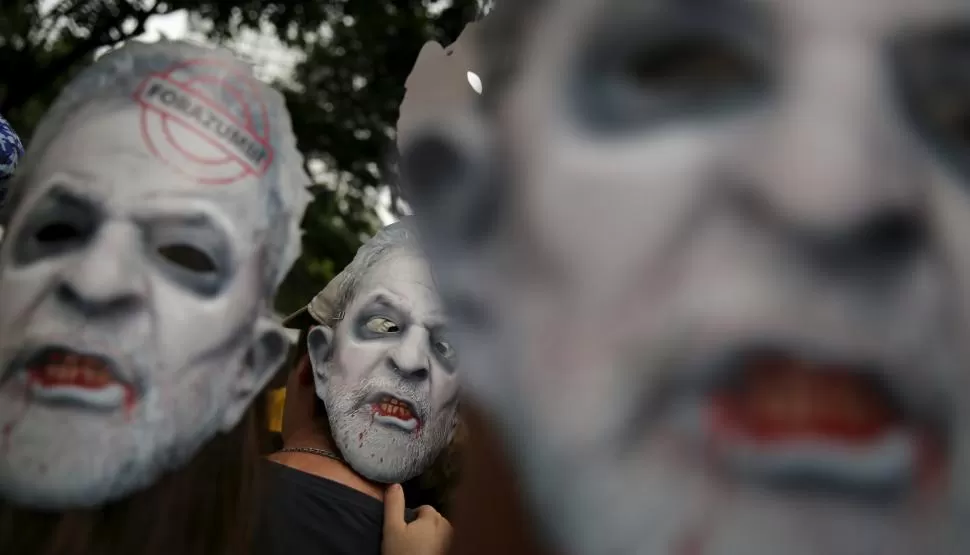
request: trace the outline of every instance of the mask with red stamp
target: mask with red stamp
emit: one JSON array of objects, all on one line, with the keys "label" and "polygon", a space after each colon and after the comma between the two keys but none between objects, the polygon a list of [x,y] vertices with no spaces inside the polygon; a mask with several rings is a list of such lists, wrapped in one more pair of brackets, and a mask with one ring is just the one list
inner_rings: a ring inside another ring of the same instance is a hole
[{"label": "mask with red stamp", "polygon": [[233,429],[284,358],[289,340],[269,309],[275,290],[299,253],[299,223],[310,196],[282,96],[254,78],[249,68],[226,51],[166,41],[153,44],[133,43],[102,57],[68,84],[39,125],[15,178],[1,219],[6,231],[0,255],[0,496],[26,506],[51,509],[91,506],[120,498],[151,484],[158,476],[187,462],[213,435]]}]

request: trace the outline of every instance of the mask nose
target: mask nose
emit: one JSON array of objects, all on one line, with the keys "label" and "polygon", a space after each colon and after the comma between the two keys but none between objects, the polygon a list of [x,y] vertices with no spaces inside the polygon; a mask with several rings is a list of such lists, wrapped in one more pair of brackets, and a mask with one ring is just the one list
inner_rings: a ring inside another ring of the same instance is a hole
[{"label": "mask nose", "polygon": [[929,167],[907,131],[891,98],[886,96],[882,59],[867,50],[843,44],[817,44],[794,60],[789,82],[771,117],[756,134],[755,148],[747,152],[748,167],[740,188],[747,213],[794,238],[805,254],[833,270],[877,269],[881,271],[904,264],[928,246],[929,233],[925,189]]},{"label": "mask nose", "polygon": [[403,378],[408,380],[421,381],[428,379],[430,372],[430,367],[428,347],[429,335],[427,331],[417,326],[412,326],[405,334],[400,344],[390,353],[389,362],[393,371]]},{"label": "mask nose", "polygon": [[889,210],[871,213],[867,217],[840,230],[834,230],[830,233],[805,237],[803,243],[804,249],[823,267],[836,272],[853,268],[881,272],[904,265],[915,258],[928,242],[926,223],[913,210]]},{"label": "mask nose", "polygon": [[118,223],[107,223],[99,231],[90,247],[78,256],[76,263],[66,268],[57,290],[58,299],[65,305],[87,317],[101,317],[118,316],[131,312],[143,304],[147,288],[137,257],[138,248],[136,231]]}]

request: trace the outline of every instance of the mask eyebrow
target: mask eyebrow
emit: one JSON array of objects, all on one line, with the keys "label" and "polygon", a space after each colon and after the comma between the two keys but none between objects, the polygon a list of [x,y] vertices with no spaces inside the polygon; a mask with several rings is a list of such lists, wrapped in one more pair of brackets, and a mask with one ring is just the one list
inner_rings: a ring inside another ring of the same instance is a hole
[{"label": "mask eyebrow", "polygon": [[384,312],[396,318],[399,324],[416,324],[428,330],[432,335],[442,333],[447,330],[447,323],[445,317],[437,311],[418,321],[412,312],[382,293],[377,293],[364,304],[359,311],[360,316],[365,319],[375,315],[374,312]]},{"label": "mask eyebrow", "polygon": [[396,303],[391,300],[390,298],[383,294],[378,293],[368,301],[364,307],[365,312],[366,311],[377,309],[382,309],[402,315],[408,313]]},{"label": "mask eyebrow", "polygon": [[217,235],[222,242],[228,243],[233,232],[222,219],[214,215],[204,208],[196,206],[186,206],[182,203],[169,205],[163,202],[149,206],[142,207],[136,210],[131,218],[144,227],[175,230],[180,229],[185,230],[192,229],[210,234]]},{"label": "mask eyebrow", "polygon": [[150,215],[142,214],[138,215],[137,220],[144,223],[169,225],[183,227],[187,227],[218,230],[223,231],[223,226],[217,222],[215,218],[203,211],[198,212],[154,214]]},{"label": "mask eyebrow", "polygon": [[90,209],[96,208],[96,204],[89,197],[73,191],[68,187],[59,184],[53,186],[42,196],[40,200],[73,207]]},{"label": "mask eyebrow", "polygon": [[233,230],[228,228],[221,219],[203,209],[187,207],[183,208],[174,207],[157,210],[155,206],[150,210],[143,210],[133,215],[132,219],[145,231],[150,241],[156,246],[187,241],[194,244],[206,244],[212,256],[217,256],[223,264],[229,265],[235,255],[232,238]]},{"label": "mask eyebrow", "polygon": [[442,321],[436,320],[428,323],[426,326],[430,333],[433,338],[440,338],[446,336],[448,332],[448,327],[446,323]]},{"label": "mask eyebrow", "polygon": [[923,55],[932,55],[937,57],[929,60],[919,60],[931,62],[950,62],[957,61],[962,62],[970,51],[970,14],[966,17],[936,25],[905,28],[898,33],[898,37],[893,44],[897,52],[904,49],[917,49]]},{"label": "mask eyebrow", "polygon": [[607,12],[606,19],[635,25],[647,20],[663,24],[672,20],[699,23],[717,22],[727,27],[758,28],[769,12],[768,7],[758,0],[654,0],[646,2],[639,0],[614,0],[614,9]]},{"label": "mask eyebrow", "polygon": [[62,173],[52,177],[54,184],[35,201],[31,212],[41,206],[48,210],[68,210],[90,214],[97,217],[102,216],[104,211],[98,199],[94,199],[91,194],[73,190],[71,186],[64,184],[69,181],[75,182],[79,179],[64,179],[70,176],[74,178],[87,179],[83,174],[74,174]]},{"label": "mask eyebrow", "polygon": [[928,2],[918,10],[914,10],[905,20],[900,22],[898,18],[888,23],[888,32],[898,35],[918,34],[916,35],[932,34],[942,30],[964,28],[970,26],[970,5],[963,1],[954,0],[949,2]]}]

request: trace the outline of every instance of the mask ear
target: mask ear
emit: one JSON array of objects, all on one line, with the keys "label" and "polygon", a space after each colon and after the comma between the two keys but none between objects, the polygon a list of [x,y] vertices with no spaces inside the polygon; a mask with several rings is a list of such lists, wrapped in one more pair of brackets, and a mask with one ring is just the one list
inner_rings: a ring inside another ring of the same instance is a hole
[{"label": "mask ear", "polygon": [[436,247],[453,253],[476,248],[493,230],[504,194],[498,174],[490,165],[491,153],[484,125],[476,116],[449,120],[447,125],[428,122],[406,140],[402,140],[399,167],[400,183],[403,196],[410,205],[427,238],[435,242]]},{"label": "mask ear", "polygon": [[290,342],[283,328],[272,320],[261,318],[256,323],[256,337],[232,385],[231,397],[222,417],[221,432],[228,432],[236,426],[255,398],[273,377],[283,363],[289,348]]},{"label": "mask ear", "polygon": [[333,347],[333,331],[330,327],[323,325],[314,327],[310,330],[307,336],[307,341],[308,353],[310,360],[315,384],[315,388],[319,397],[323,398],[322,389],[329,378],[328,373],[332,365],[326,363],[330,358]]}]

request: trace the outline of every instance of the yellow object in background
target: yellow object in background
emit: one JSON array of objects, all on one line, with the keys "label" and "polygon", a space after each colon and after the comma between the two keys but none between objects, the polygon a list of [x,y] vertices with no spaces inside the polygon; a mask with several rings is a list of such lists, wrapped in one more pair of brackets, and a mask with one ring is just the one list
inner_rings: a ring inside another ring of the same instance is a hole
[{"label": "yellow object in background", "polygon": [[285,388],[280,388],[269,392],[268,397],[268,401],[269,405],[268,410],[268,426],[270,431],[277,433],[281,433],[282,429],[283,414],[286,394]]}]

